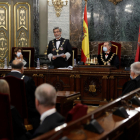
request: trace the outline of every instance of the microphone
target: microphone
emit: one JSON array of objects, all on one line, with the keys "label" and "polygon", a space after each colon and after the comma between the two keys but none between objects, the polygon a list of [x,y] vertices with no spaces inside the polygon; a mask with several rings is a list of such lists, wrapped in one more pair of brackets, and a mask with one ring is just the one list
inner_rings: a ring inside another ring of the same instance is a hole
[{"label": "microphone", "polygon": [[[78,61],[77,65],[84,65],[84,62],[82,61]],[[91,52],[95,51],[93,50],[91,51],[90,52],[90,53],[85,56],[81,58],[81,60],[89,55],[91,55]]]}]

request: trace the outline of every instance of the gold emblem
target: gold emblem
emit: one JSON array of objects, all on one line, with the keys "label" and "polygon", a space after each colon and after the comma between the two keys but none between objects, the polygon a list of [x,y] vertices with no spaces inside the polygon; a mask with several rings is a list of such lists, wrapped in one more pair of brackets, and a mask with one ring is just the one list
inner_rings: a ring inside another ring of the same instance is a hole
[{"label": "gold emblem", "polygon": [[116,5],[123,0],[108,0],[111,2]]},{"label": "gold emblem", "polygon": [[96,85],[89,85],[89,92],[96,92]]}]

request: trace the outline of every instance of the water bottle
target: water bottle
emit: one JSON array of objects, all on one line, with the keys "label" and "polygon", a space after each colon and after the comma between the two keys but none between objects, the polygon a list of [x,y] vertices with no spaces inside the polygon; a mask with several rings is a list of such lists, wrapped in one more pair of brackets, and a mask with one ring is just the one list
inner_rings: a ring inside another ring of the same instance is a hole
[{"label": "water bottle", "polygon": [[4,69],[7,69],[7,58],[5,58],[4,63]]},{"label": "water bottle", "polygon": [[76,59],[74,59],[74,66],[76,66]]},{"label": "water bottle", "polygon": [[37,67],[39,70],[40,66],[40,62],[38,57],[37,59]]}]

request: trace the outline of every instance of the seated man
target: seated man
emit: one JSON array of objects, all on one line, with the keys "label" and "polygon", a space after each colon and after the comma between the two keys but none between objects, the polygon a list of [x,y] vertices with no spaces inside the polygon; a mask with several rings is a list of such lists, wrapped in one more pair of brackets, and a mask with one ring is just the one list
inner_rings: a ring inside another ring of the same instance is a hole
[{"label": "seated man", "polygon": [[33,135],[33,138],[38,136],[53,129],[58,126],[63,124],[64,123],[64,119],[60,114],[56,112],[55,106],[56,102],[56,91],[54,87],[48,84],[43,84],[41,85],[36,89],[35,94],[36,99],[35,100],[36,109],[37,109],[41,116],[40,119],[41,122],[40,125]]},{"label": "seated man", "polygon": [[130,69],[130,76],[131,80],[127,82],[123,85],[122,94],[122,96],[138,88],[140,88],[140,62],[133,62],[135,63],[131,64]]},{"label": "seated man", "polygon": [[[27,140],[28,135],[27,132],[23,123],[23,121],[20,115],[14,106],[11,105],[10,107],[11,111],[12,119],[12,124],[13,130],[14,140]],[[2,79],[0,79],[0,93],[4,93],[9,94],[10,97],[10,91],[9,86],[6,80]]]},{"label": "seated man", "polygon": [[[49,43],[47,52],[49,60],[52,61],[53,65],[56,67],[68,67],[68,60],[71,56],[72,50],[72,48],[69,42],[69,40],[61,37],[61,32],[62,32],[61,28],[57,27],[53,29],[53,34],[54,32],[55,39],[54,39],[51,41]],[[57,55],[61,55],[60,57],[56,57]]]},{"label": "seated man", "polygon": [[27,59],[23,57],[22,52],[22,47],[16,47],[14,50],[14,54],[13,54],[15,58],[13,59],[9,62],[11,64],[13,60],[17,59],[23,62],[24,66],[25,67],[29,67],[29,63]]},{"label": "seated man", "polygon": [[[16,59],[17,60],[13,60],[12,63],[12,68],[11,72],[6,75],[7,76],[13,76],[20,79],[23,79],[25,83],[26,92],[27,100],[27,104],[28,110],[29,122],[34,126],[32,127],[37,128],[39,124],[39,114],[35,108],[35,98],[34,94],[36,87],[34,82],[32,78],[25,75],[23,75],[24,71],[24,67],[22,62],[20,60]],[[15,87],[16,89],[16,86]]]},{"label": "seated man", "polygon": [[114,67],[119,68],[119,60],[118,56],[114,53],[111,52],[111,42],[105,42],[103,48],[103,53],[99,55],[98,56],[98,61],[99,65],[107,65],[116,66]]}]

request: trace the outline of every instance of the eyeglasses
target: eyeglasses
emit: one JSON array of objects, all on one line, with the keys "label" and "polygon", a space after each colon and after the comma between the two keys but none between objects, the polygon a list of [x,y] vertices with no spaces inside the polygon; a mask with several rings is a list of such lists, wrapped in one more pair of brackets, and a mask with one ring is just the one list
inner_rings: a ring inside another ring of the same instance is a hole
[{"label": "eyeglasses", "polygon": [[57,32],[53,32],[55,33],[59,33],[61,31],[55,31]]}]

